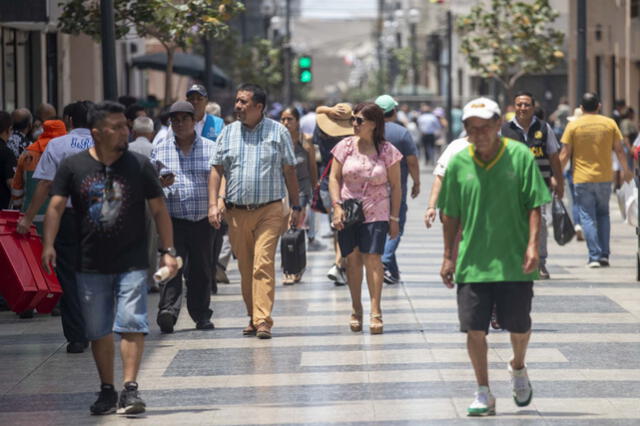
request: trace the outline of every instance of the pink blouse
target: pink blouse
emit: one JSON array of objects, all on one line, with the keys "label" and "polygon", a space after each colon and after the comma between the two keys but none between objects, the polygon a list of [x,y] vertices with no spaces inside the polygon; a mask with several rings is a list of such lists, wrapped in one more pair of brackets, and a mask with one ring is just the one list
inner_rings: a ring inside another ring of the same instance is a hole
[{"label": "pink blouse", "polygon": [[332,153],[335,159],[342,164],[342,176],[341,199],[357,198],[362,200],[365,219],[365,223],[380,221],[388,221],[390,213],[390,188],[388,184],[387,169],[402,159],[402,154],[390,143],[385,141],[380,147],[380,154],[364,155],[359,152],[356,137],[352,136],[342,140],[333,148]]}]

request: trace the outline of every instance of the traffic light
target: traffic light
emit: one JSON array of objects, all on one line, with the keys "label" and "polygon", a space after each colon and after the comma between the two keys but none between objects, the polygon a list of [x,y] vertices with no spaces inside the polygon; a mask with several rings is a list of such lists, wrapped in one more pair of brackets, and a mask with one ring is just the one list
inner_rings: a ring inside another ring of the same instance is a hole
[{"label": "traffic light", "polygon": [[298,58],[299,74],[299,82],[308,84],[312,82],[313,78],[312,67],[312,58],[307,55],[303,55]]}]

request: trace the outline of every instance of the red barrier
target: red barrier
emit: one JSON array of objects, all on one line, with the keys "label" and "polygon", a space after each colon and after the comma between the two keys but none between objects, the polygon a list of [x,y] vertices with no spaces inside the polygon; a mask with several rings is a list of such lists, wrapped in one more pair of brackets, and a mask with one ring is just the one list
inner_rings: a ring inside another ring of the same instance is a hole
[{"label": "red barrier", "polygon": [[12,311],[17,312],[34,309],[41,313],[50,313],[55,306],[62,293],[62,289],[54,272],[47,274],[41,265],[42,243],[35,226],[32,226],[29,234],[23,235],[17,233],[16,228],[20,215],[20,211],[8,210],[1,210],[0,215],[0,292],[7,302]]}]

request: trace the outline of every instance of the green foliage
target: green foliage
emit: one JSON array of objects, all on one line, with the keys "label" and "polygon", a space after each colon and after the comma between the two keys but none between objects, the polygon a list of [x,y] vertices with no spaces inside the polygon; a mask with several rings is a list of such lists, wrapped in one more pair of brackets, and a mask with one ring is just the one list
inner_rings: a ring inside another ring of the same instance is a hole
[{"label": "green foliage", "polygon": [[[114,0],[114,14],[117,38],[123,38],[134,27],[140,37],[155,37],[167,48],[179,47],[185,49],[204,36],[215,38],[222,36],[228,31],[227,21],[244,8],[241,2],[232,0]],[[76,34],[84,33],[100,41],[100,0],[69,0],[60,4],[63,8],[58,27],[63,33]]]},{"label": "green foliage", "polygon": [[[410,47],[405,47],[403,48],[396,48],[392,50],[393,58],[397,67],[397,78],[399,78],[399,81],[395,81],[395,83],[401,85],[405,85],[411,83],[410,78],[410,73],[412,65],[412,53],[413,49]],[[421,64],[421,55],[419,51],[416,54],[416,64]]]},{"label": "green foliage", "polygon": [[531,73],[542,73],[550,71],[560,62],[564,56],[561,49],[565,34],[553,28],[554,21],[559,15],[550,5],[548,0],[517,1],[513,0],[491,0],[488,5],[479,4],[472,8],[470,14],[457,18],[456,29],[461,37],[460,52],[465,55],[470,66],[486,78],[493,78],[500,82],[507,92],[511,91],[517,79],[523,75]]},{"label": "green foliage", "polygon": [[[214,63],[223,69],[236,83],[249,82],[256,83],[268,91],[270,99],[277,99],[282,96],[282,90],[284,82],[284,69],[283,48],[277,43],[267,39],[255,38],[241,44],[239,35],[230,30],[225,36],[217,40],[214,46],[213,53]],[[297,81],[300,70],[299,64],[295,57],[292,61],[293,99],[298,100],[306,99],[311,89],[308,84],[304,84]]]},{"label": "green foliage", "polygon": [[[169,101],[171,91],[172,57],[177,47],[185,50],[204,37],[214,39],[223,37],[230,31],[226,22],[244,9],[243,3],[235,0],[114,0],[114,18],[117,38],[124,38],[133,28],[142,37],[151,37],[157,39],[166,49],[169,59],[166,72],[167,76],[165,84],[165,104]],[[61,3],[62,13],[57,26],[62,32],[75,35],[84,33],[99,42],[101,33],[100,23],[101,17],[100,0],[69,0]]]},{"label": "green foliage", "polygon": [[229,74],[235,83],[250,82],[258,84],[274,95],[279,92],[283,83],[282,49],[269,40],[260,38],[255,38],[242,45],[237,34],[230,32],[215,43],[213,55],[214,62]]}]

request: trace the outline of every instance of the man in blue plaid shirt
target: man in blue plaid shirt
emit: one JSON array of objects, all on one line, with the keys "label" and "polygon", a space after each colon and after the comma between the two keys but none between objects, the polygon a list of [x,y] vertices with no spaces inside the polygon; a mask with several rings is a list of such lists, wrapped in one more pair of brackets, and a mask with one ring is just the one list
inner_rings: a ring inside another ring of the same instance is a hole
[{"label": "man in blue plaid shirt", "polygon": [[[297,179],[295,170],[296,160],[288,130],[281,124],[264,116],[266,101],[266,92],[257,85],[245,84],[238,89],[234,109],[239,120],[225,127],[217,140],[216,152],[211,161],[211,172],[209,184],[209,220],[214,227],[219,228],[225,208],[231,246],[237,258],[241,276],[241,287],[248,315],[251,319],[248,327],[243,330],[243,335],[254,335],[262,339],[270,339],[273,322],[271,316],[275,292],[275,252],[282,228],[283,206],[281,201],[288,193],[291,209],[289,223],[297,223],[300,210]],[[223,175],[226,182],[226,188],[220,189]]]},{"label": "man in blue plaid shirt", "polygon": [[182,301],[182,283],[183,271],[186,278],[188,312],[199,330],[213,329],[214,325],[211,321],[212,312],[210,308],[212,271],[212,243],[215,231],[208,221],[208,194],[207,187],[209,172],[209,164],[214,152],[214,142],[198,135],[195,131],[195,110],[190,102],[178,101],[170,107],[170,119],[173,132],[155,147],[151,155],[151,161],[158,167],[168,209],[173,225],[175,252],[184,259],[185,265],[173,279],[166,283],[161,293],[157,322],[163,333],[172,333],[179,314]]}]

